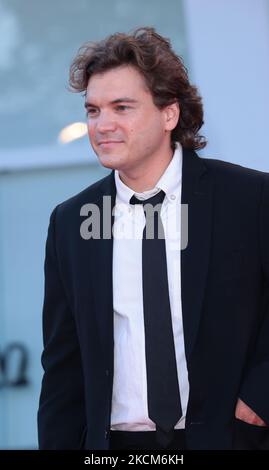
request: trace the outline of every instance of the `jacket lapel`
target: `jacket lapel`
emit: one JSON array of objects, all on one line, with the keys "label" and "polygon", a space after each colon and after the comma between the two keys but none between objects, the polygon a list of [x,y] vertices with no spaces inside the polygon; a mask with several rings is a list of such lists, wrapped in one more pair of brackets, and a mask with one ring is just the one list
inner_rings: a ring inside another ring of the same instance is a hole
[{"label": "jacket lapel", "polygon": [[104,179],[100,189],[100,194],[95,203],[99,208],[101,225],[100,234],[100,239],[93,241],[91,253],[91,276],[92,282],[96,316],[100,340],[103,348],[104,356],[106,367],[110,368],[113,364],[113,289],[112,274],[113,242],[112,233],[113,221],[112,210],[115,204],[116,191],[114,179],[114,171]]},{"label": "jacket lapel", "polygon": [[[212,208],[212,183],[204,161],[198,157],[194,151],[184,149],[183,154],[182,181],[182,195],[181,200],[182,204],[188,204],[188,243],[186,249],[181,251],[181,282],[182,310],[184,331],[186,358],[189,360],[194,346],[198,330],[208,269],[210,252]],[[186,229],[185,222],[182,218],[182,230]]]}]

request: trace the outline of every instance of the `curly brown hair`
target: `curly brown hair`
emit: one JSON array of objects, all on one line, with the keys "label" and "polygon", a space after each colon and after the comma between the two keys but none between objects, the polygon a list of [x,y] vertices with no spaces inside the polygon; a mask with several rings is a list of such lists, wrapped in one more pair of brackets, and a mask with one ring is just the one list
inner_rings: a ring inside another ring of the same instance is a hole
[{"label": "curly brown hair", "polygon": [[88,42],[80,48],[70,67],[70,76],[69,83],[72,91],[81,92],[86,91],[89,79],[93,75],[125,64],[134,66],[144,78],[147,86],[151,93],[156,106],[160,109],[178,101],[180,108],[180,117],[177,125],[171,135],[172,145],[178,140],[184,148],[195,149],[200,149],[206,146],[206,139],[197,133],[203,124],[203,108],[201,98],[196,87],[190,84],[187,70],[181,57],[175,54],[168,39],[161,36],[151,26],[135,29],[132,34],[116,33],[99,42]]}]

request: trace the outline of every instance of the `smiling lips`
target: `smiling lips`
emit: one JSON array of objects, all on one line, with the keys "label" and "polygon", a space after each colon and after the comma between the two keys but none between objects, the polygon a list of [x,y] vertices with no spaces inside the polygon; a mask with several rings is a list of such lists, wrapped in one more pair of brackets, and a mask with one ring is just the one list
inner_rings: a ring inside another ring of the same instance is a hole
[{"label": "smiling lips", "polygon": [[97,144],[100,146],[106,147],[108,146],[112,146],[123,142],[121,141],[108,140],[106,141],[101,141]]}]

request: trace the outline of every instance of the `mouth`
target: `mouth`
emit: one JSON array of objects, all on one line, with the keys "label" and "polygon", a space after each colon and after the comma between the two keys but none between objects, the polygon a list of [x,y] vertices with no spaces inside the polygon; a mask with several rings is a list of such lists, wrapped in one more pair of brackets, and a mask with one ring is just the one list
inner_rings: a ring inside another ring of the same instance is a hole
[{"label": "mouth", "polygon": [[115,146],[115,145],[123,143],[122,141],[106,140],[107,141],[102,141],[98,142],[98,146],[105,148],[108,147]]}]

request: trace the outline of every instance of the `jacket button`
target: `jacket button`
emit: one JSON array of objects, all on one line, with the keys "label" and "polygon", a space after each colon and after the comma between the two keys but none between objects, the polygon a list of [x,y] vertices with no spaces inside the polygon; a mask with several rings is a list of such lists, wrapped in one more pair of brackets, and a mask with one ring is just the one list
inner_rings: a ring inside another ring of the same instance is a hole
[{"label": "jacket button", "polygon": [[109,436],[109,430],[106,430],[105,433],[105,439],[107,440]]},{"label": "jacket button", "polygon": [[109,375],[109,371],[110,370],[106,369],[105,374],[108,378]]}]

